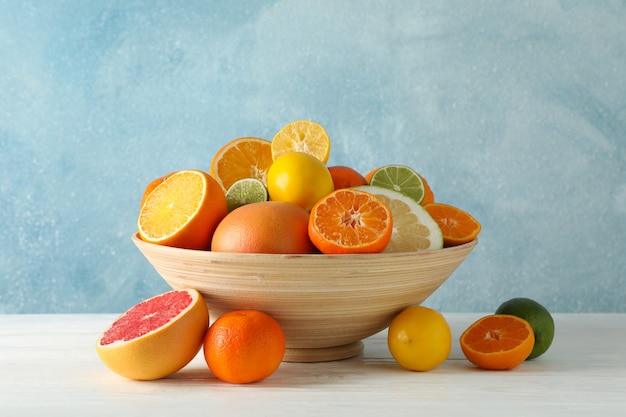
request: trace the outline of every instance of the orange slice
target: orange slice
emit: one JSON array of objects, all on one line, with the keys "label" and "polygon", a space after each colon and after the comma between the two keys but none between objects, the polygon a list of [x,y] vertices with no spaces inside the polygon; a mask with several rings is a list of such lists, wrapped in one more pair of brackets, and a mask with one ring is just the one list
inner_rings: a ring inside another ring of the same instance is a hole
[{"label": "orange slice", "polygon": [[367,192],[351,189],[340,189],[330,193],[318,201],[310,212],[309,223],[309,236],[314,245],[324,254],[363,253],[375,253],[382,252],[390,241],[393,230],[393,223],[391,211],[387,205],[379,198]]},{"label": "orange slice", "polygon": [[423,206],[424,208],[438,224],[442,232],[444,240],[444,247],[454,246],[466,243],[476,239],[481,230],[481,226],[479,222],[468,213],[454,206],[441,203],[428,203]]},{"label": "orange slice", "polygon": [[227,212],[226,196],[217,181],[204,172],[196,170],[183,170],[173,174],[156,187],[147,197],[140,211],[138,219],[138,231],[141,239],[152,243],[191,249],[208,249],[215,229]]},{"label": "orange slice", "polygon": [[302,152],[310,154],[318,158],[324,163],[328,161],[330,150],[330,140],[328,134],[322,126],[315,122],[304,120],[298,120],[285,125],[274,137],[271,143],[272,156],[274,160],[287,153],[294,152]]},{"label": "orange slice", "polygon": [[530,324],[525,320],[516,316],[501,314],[495,314],[483,317],[468,327],[460,337],[460,344],[463,352],[467,359],[475,365],[483,369],[502,370],[514,368],[523,362],[530,354],[533,348],[535,340],[533,330]]},{"label": "orange slice", "polygon": [[272,163],[272,146],[270,141],[264,139],[252,137],[243,137],[232,140],[217,151],[212,160],[210,170],[210,174],[222,187],[224,191],[228,190],[232,184],[241,179],[246,178],[256,178],[266,184],[266,173]]}]

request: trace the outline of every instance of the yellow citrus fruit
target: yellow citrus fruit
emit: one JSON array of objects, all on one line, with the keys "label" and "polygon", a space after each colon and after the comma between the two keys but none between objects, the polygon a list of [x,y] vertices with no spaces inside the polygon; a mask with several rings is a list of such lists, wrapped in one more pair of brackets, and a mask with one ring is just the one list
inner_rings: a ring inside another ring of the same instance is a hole
[{"label": "yellow citrus fruit", "polygon": [[272,156],[274,160],[285,154],[293,152],[300,152],[307,153],[316,157],[324,163],[328,161],[330,150],[330,140],[327,133],[323,127],[317,123],[305,120],[298,120],[285,125],[274,137],[271,143],[271,148]]},{"label": "yellow citrus fruit", "polygon": [[327,167],[317,158],[309,154],[301,152],[291,152],[281,156],[273,162],[267,173],[267,188],[271,200],[288,202],[300,206],[309,212],[317,201],[334,190],[334,185],[332,177]]},{"label": "yellow citrus fruit", "polygon": [[162,378],[174,373],[189,363],[196,355],[202,346],[209,324],[208,310],[204,300],[198,291],[191,289],[170,291],[140,302],[116,319],[97,339],[96,350],[103,363],[116,373],[129,379],[144,380],[152,380]]},{"label": "yellow citrus fruit", "polygon": [[428,371],[438,366],[448,358],[451,350],[451,330],[444,316],[435,310],[424,306],[410,306],[397,315],[392,321],[388,330],[388,349],[398,364],[404,368],[414,371]]}]

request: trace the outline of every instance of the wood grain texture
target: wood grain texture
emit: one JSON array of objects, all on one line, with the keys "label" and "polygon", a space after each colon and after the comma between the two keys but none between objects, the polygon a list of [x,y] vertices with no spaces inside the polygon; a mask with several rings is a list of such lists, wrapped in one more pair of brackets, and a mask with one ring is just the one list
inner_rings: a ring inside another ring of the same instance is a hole
[{"label": "wood grain texture", "polygon": [[467,257],[476,245],[477,240],[464,245],[439,250],[399,253],[344,255],[298,255],[238,254],[188,250],[156,245],[141,241],[135,234],[132,240],[167,283],[176,289],[195,288],[203,294],[213,320],[229,311],[240,309],[258,309],[271,315],[281,324],[287,339],[286,360],[306,362],[341,359],[361,353],[357,342],[386,328],[394,316],[409,305],[420,304],[443,284]]}]

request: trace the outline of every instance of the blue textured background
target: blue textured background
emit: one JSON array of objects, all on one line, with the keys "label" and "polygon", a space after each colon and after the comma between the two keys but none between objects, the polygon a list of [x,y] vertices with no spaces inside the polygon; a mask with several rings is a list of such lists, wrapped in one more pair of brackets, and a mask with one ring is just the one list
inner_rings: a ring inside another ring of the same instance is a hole
[{"label": "blue textured background", "polygon": [[148,181],[179,168],[207,169],[216,149],[239,135],[271,138],[286,122],[310,118],[325,126],[333,142],[329,164],[348,164],[364,172],[381,164],[398,163],[412,166],[428,179],[440,201],[452,203],[474,214],[484,224],[479,247],[452,277],[426,304],[445,311],[490,311],[513,295],[536,298],[554,312],[626,312],[626,1],[618,1],[244,1],[0,1],[0,313],[77,312],[120,312],[142,299],[169,289],[131,242],[141,194]]}]

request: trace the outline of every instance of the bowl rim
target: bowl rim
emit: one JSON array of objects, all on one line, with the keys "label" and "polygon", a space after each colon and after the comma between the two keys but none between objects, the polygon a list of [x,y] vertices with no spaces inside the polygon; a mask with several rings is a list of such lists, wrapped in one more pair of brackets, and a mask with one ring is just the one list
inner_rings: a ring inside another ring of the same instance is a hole
[{"label": "bowl rim", "polygon": [[287,254],[253,253],[215,252],[210,250],[190,249],[161,245],[145,241],[139,237],[139,232],[134,232],[131,237],[132,241],[138,246],[144,246],[156,250],[169,253],[173,255],[177,253],[184,254],[191,256],[212,256],[216,258],[231,259],[282,259],[302,258],[307,259],[333,259],[356,260],[372,260],[370,259],[382,260],[392,258],[412,256],[431,256],[447,254],[451,252],[472,250],[478,243],[478,238],[464,244],[433,250],[421,250],[402,252],[372,253],[340,254],[324,254],[320,253],[300,254]]}]

